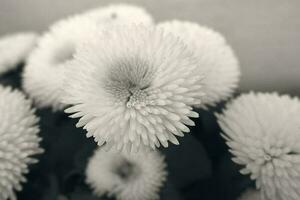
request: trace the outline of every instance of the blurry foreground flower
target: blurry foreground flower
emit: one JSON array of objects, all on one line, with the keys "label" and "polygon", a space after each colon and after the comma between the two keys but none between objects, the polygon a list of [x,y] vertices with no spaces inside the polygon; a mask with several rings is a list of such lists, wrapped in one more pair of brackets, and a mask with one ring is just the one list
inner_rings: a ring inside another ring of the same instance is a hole
[{"label": "blurry foreground flower", "polygon": [[237,200],[263,200],[260,198],[260,194],[259,190],[256,190],[250,189],[248,190],[242,194],[240,198]]},{"label": "blurry foreground flower", "polygon": [[85,15],[96,21],[99,25],[124,25],[137,24],[152,25],[154,21],[152,17],[145,9],[141,7],[128,4],[112,4],[110,5],[105,7],[101,7],[96,9],[91,10],[83,14]]},{"label": "blurry foreground flower", "polygon": [[25,67],[23,75],[23,86],[25,90],[39,107],[51,107],[55,110],[63,109],[63,105],[59,102],[62,95],[63,82],[65,70],[64,66],[66,62],[72,60],[77,46],[86,40],[89,35],[94,29],[94,23],[90,20],[84,17],[78,16],[74,16],[58,22],[51,26],[49,31],[42,36],[38,43],[37,47],[30,55],[26,66]]},{"label": "blurry foreground flower", "polygon": [[167,173],[165,170],[166,166],[163,156],[159,152],[153,151],[146,152],[142,151],[130,154],[124,153],[119,153],[107,152],[100,148],[95,153],[90,160],[86,170],[87,182],[93,189],[95,194],[99,196],[105,195],[114,196],[119,200],[152,200],[159,199],[159,191],[166,179]]},{"label": "blurry foreground flower", "polygon": [[233,51],[221,34],[209,28],[190,22],[173,20],[175,21],[159,23],[158,27],[164,28],[166,32],[170,32],[181,38],[189,47],[193,48],[198,60],[198,66],[195,72],[204,74],[203,85],[203,90],[206,95],[203,97],[202,102],[201,107],[212,106],[221,101],[226,99],[232,95],[238,84],[240,75],[240,70],[238,61]]},{"label": "blurry foreground flower", "polygon": [[37,34],[28,32],[23,32],[25,33],[18,33],[10,35],[5,36],[1,38],[0,39],[0,74],[2,74],[14,68],[19,64],[25,60],[27,56],[35,46],[37,38],[38,38]]},{"label": "blurry foreground flower", "polygon": [[300,122],[299,118],[300,114],[300,102],[298,98],[292,98],[286,95],[281,96],[275,93],[268,94],[258,93],[250,93],[241,96],[229,104],[222,115],[218,115],[219,123],[224,133],[223,137],[227,140],[227,144],[230,148],[230,152],[234,155],[233,161],[245,167],[241,171],[242,174],[250,174],[252,180],[256,180],[256,187],[261,190],[263,199],[274,200],[300,200],[300,194],[299,188],[300,184]]},{"label": "blurry foreground flower", "polygon": [[164,148],[168,146],[168,141],[178,145],[178,141],[174,135],[183,136],[183,132],[189,132],[187,125],[195,125],[188,117],[198,117],[197,113],[192,110],[192,105],[199,104],[202,93],[200,82],[201,77],[194,73],[196,62],[192,54],[177,38],[171,35],[164,35],[161,30],[152,27],[138,26],[126,27],[121,26],[98,34],[77,52],[75,61],[69,63],[65,89],[66,97],[64,102],[72,106],[65,111],[69,113],[75,113],[71,117],[76,118],[80,117],[77,127],[83,127],[88,131],[87,136],[94,136],[99,146],[104,144],[118,150],[126,149],[130,151],[138,149],[142,144],[154,149],[162,144]]},{"label": "blurry foreground flower", "polygon": [[22,188],[21,183],[26,181],[24,174],[28,172],[28,164],[35,163],[38,161],[31,156],[42,153],[42,149],[38,146],[41,139],[38,136],[39,129],[37,126],[38,118],[34,115],[34,111],[31,107],[31,102],[25,99],[24,95],[21,92],[0,86],[0,113],[1,111],[0,120],[0,200],[15,199],[15,191],[20,191]]}]

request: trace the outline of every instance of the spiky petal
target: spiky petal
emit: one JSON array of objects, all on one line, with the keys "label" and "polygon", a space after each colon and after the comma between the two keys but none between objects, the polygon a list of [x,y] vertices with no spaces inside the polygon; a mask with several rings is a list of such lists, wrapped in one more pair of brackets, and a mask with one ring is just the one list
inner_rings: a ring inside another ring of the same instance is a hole
[{"label": "spiky petal", "polygon": [[284,199],[295,200],[300,199],[300,193],[299,189],[300,181],[300,136],[299,131],[300,123],[299,119],[300,113],[300,102],[298,98],[292,98],[287,95],[279,95],[276,93],[248,93],[240,96],[232,102],[228,104],[222,115],[218,115],[219,123],[224,133],[224,137],[227,141],[227,145],[230,147],[230,151],[234,156],[233,161],[243,166],[241,173],[250,175],[251,179],[256,180],[256,187],[261,190],[262,196],[262,200],[286,200]]},{"label": "spiky petal", "polygon": [[33,156],[42,152],[42,150],[39,146],[40,138],[38,135],[39,129],[37,125],[38,119],[35,115],[34,111],[31,107],[31,102],[25,98],[25,97],[21,92],[0,86],[0,113],[1,111],[0,120],[0,199],[3,200],[9,199],[13,200],[16,199],[15,191],[20,191],[22,187],[21,183],[26,181],[25,175],[28,171],[28,165],[32,163],[36,163],[37,161]]},{"label": "spiky petal", "polygon": [[69,113],[75,113],[71,117],[80,118],[77,127],[84,127],[88,132],[88,136],[94,136],[99,145],[105,144],[116,149],[138,149],[141,144],[148,146],[154,149],[162,144],[164,148],[168,146],[168,141],[178,145],[175,135],[183,137],[183,132],[189,132],[187,125],[195,125],[190,118],[199,117],[192,109],[192,105],[199,104],[203,94],[201,88],[200,81],[202,77],[195,73],[196,61],[191,52],[182,42],[172,35],[166,35],[161,30],[154,27],[136,26],[121,26],[97,34],[77,52],[75,61],[68,63],[68,76],[66,80],[65,91],[66,95],[64,102],[72,106],[65,111]]},{"label": "spiky petal", "polygon": [[237,88],[240,76],[240,70],[238,61],[232,49],[221,34],[207,27],[192,22],[173,20],[174,21],[169,21],[158,24],[158,26],[178,36],[190,47],[194,49],[198,62],[198,66],[195,73],[204,73],[204,79],[202,80],[203,86],[203,90],[206,95],[202,99],[202,104],[197,106],[205,108],[208,106],[213,106],[223,100],[225,100],[232,95],[235,89]]}]

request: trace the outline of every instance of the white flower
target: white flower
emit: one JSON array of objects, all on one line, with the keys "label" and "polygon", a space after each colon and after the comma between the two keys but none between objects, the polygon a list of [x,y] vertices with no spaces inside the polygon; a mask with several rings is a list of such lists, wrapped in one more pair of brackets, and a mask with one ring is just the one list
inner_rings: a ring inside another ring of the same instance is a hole
[{"label": "white flower", "polygon": [[250,189],[248,190],[242,194],[240,198],[237,200],[261,200],[260,192],[261,191],[257,190]]},{"label": "white flower", "polygon": [[12,90],[9,87],[5,88],[0,85],[0,113],[1,111],[0,120],[0,200],[12,199],[16,199],[15,195],[15,191],[20,191],[22,188],[21,183],[26,181],[25,175],[28,171],[28,164],[35,163],[38,161],[31,156],[42,153],[42,149],[39,146],[40,138],[38,135],[39,129],[37,126],[38,118],[35,116],[34,111],[31,107],[31,102],[25,99],[25,96],[20,92],[16,90]]},{"label": "white flower", "polygon": [[232,102],[228,104],[223,114],[218,116],[219,123],[224,133],[224,137],[227,141],[227,145],[230,147],[230,151],[234,156],[233,161],[245,167],[241,171],[242,174],[250,174],[252,180],[256,180],[256,187],[261,190],[263,196],[262,200],[266,199],[271,200],[300,200],[300,193],[299,189],[300,183],[300,122],[299,118],[300,114],[300,102],[298,98],[292,98],[286,94],[281,96],[276,93],[250,93],[242,95]]},{"label": "white flower", "polygon": [[240,70],[238,61],[233,51],[221,34],[211,29],[192,22],[175,20],[173,21],[165,22],[158,24],[158,27],[162,27],[167,31],[171,32],[181,38],[189,47],[193,48],[198,59],[198,64],[197,73],[201,73],[205,74],[203,82],[203,90],[206,95],[202,98],[202,104],[198,106],[205,108],[208,106],[213,106],[217,103],[230,97],[238,85],[240,74]]},{"label": "white flower", "polygon": [[133,24],[131,23],[137,24],[152,25],[154,21],[152,17],[145,9],[141,7],[128,4],[114,4],[104,7],[102,7],[88,11],[82,15],[85,15],[96,21],[98,24],[103,25],[122,25]]},{"label": "white flower", "polygon": [[73,106],[66,110],[67,113],[75,113],[70,117],[81,118],[76,127],[84,127],[88,132],[87,136],[94,136],[99,145],[105,144],[119,150],[126,148],[136,150],[142,144],[154,148],[159,147],[161,143],[164,147],[168,147],[168,140],[177,145],[179,143],[174,135],[183,136],[183,132],[189,132],[187,125],[195,125],[188,117],[198,117],[197,113],[192,111],[191,105],[199,104],[202,91],[199,82],[200,76],[194,73],[196,63],[191,52],[176,38],[171,35],[166,35],[160,30],[154,27],[135,26],[129,27],[121,26],[95,35],[93,39],[79,50],[74,61],[69,63],[65,89],[66,97],[64,102]]},{"label": "white flower", "polygon": [[36,43],[37,38],[38,38],[37,34],[29,32],[26,32],[22,33],[18,33],[4,36],[0,38],[0,74],[2,74],[17,67],[17,65],[25,60],[27,56],[33,48]]},{"label": "white flower", "polygon": [[125,153],[114,153],[105,151],[100,147],[91,158],[86,169],[87,182],[93,189],[95,194],[99,196],[106,194],[110,196],[116,196],[118,200],[152,200],[159,199],[159,191],[166,179],[167,174],[166,169],[166,165],[164,161],[164,157],[158,152],[154,151],[144,152],[146,151],[140,151],[136,153],[129,154]]},{"label": "white flower", "polygon": [[93,30],[95,25],[92,21],[85,17],[79,16],[72,16],[72,17],[59,21],[51,26],[49,31],[42,36],[38,43],[37,47],[30,55],[26,66],[25,67],[23,75],[23,86],[25,90],[34,101],[39,108],[47,107],[51,107],[55,110],[63,109],[61,108],[65,107],[61,104],[60,99],[62,95],[62,91],[65,69],[64,67],[65,63],[72,59],[78,45],[85,41],[86,39]]}]

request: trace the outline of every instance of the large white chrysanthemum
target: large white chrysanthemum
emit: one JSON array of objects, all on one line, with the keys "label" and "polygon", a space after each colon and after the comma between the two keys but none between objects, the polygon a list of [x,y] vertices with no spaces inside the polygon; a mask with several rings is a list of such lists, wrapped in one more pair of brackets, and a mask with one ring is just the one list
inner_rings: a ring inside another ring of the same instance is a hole
[{"label": "large white chrysanthemum", "polygon": [[18,191],[22,189],[21,183],[26,181],[24,174],[28,172],[28,164],[35,163],[38,161],[31,156],[42,153],[42,149],[38,146],[41,139],[38,136],[39,129],[37,126],[38,118],[35,116],[34,111],[31,107],[31,102],[25,99],[25,97],[21,92],[0,86],[0,113],[1,111],[0,120],[0,200],[12,199],[10,200],[16,199],[15,195],[15,191]]},{"label": "large white chrysanthemum", "polygon": [[23,62],[34,47],[36,43],[37,38],[38,38],[37,34],[29,32],[25,32],[23,33],[18,33],[4,36],[0,38],[0,74],[2,74],[16,67],[19,63]]},{"label": "large white chrysanthemum", "polygon": [[262,200],[266,199],[279,200],[296,200],[300,199],[300,193],[299,189],[300,183],[300,122],[299,118],[300,114],[300,102],[298,98],[292,98],[287,95],[279,95],[275,93],[268,94],[260,93],[250,93],[242,95],[228,105],[223,114],[218,116],[219,123],[224,133],[224,137],[227,141],[230,151],[234,156],[233,161],[241,165],[244,165],[244,169],[240,170],[242,174],[251,174],[251,179],[256,180],[257,187],[261,190],[263,196]]},{"label": "large white chrysanthemum", "polygon": [[261,200],[261,194],[259,190],[256,190],[250,189],[248,190],[241,195],[238,200]]},{"label": "large white chrysanthemum", "polygon": [[168,146],[168,140],[177,145],[179,143],[174,135],[183,136],[183,132],[189,132],[187,125],[195,125],[188,117],[198,117],[197,113],[192,110],[192,105],[199,104],[202,93],[200,82],[201,77],[194,73],[196,62],[192,54],[177,38],[171,35],[165,35],[161,30],[154,27],[135,26],[129,27],[124,26],[105,31],[96,35],[91,41],[80,49],[76,55],[77,59],[69,63],[65,89],[66,97],[64,102],[72,106],[65,112],[74,113],[71,117],[81,117],[76,127],[84,127],[88,132],[87,136],[94,136],[99,145],[105,144],[119,150],[124,149],[136,149],[142,144],[154,149],[162,144],[164,148]]},{"label": "large white chrysanthemum", "polygon": [[126,153],[118,153],[108,152],[100,148],[95,153],[90,160],[86,170],[87,182],[93,189],[95,194],[99,196],[106,194],[110,196],[114,196],[119,200],[152,200],[159,199],[159,191],[166,179],[167,174],[166,169],[166,165],[164,161],[164,158],[159,152],[153,151],[146,152],[142,151],[130,154]]},{"label": "large white chrysanthemum", "polygon": [[163,28],[167,31],[171,32],[179,37],[190,47],[194,48],[198,61],[197,73],[201,73],[205,74],[203,82],[203,91],[207,94],[203,97],[202,102],[201,107],[212,106],[221,101],[226,99],[232,95],[238,84],[240,75],[240,70],[238,61],[233,51],[221,34],[209,28],[191,22],[174,20],[174,21],[160,23],[158,26]]},{"label": "large white chrysanthemum", "polygon": [[152,17],[145,9],[141,7],[128,4],[113,4],[111,5],[91,10],[83,14],[91,18],[101,25],[122,25],[133,24],[131,23],[137,24],[152,25],[154,21]]},{"label": "large white chrysanthemum", "polygon": [[65,69],[64,67],[65,63],[72,59],[78,45],[85,41],[89,35],[94,29],[94,23],[86,17],[78,16],[73,16],[58,22],[51,26],[49,31],[42,36],[38,43],[37,47],[30,55],[26,66],[25,67],[23,75],[23,86],[26,92],[31,96],[38,107],[51,107],[55,110],[63,109],[63,105],[59,102],[62,95],[62,91]]}]

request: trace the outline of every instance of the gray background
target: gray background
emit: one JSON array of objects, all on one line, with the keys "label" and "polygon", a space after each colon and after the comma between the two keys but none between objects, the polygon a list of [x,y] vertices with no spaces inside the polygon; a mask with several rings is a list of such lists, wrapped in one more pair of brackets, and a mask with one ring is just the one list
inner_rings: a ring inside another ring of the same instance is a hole
[{"label": "gray background", "polygon": [[241,89],[244,91],[251,90],[273,91],[275,90],[283,92],[296,93],[300,93],[300,61],[300,39],[299,35],[300,25],[300,0],[180,0],[128,0],[126,1],[104,0],[0,0],[0,35],[6,34],[18,31],[31,30],[44,31],[49,24],[60,18],[86,9],[117,2],[128,2],[143,6],[153,15],[156,21],[160,21],[177,18],[178,19],[195,21],[202,24],[208,25],[223,33],[235,50],[240,60],[242,71]]}]

